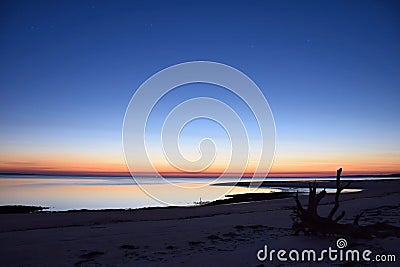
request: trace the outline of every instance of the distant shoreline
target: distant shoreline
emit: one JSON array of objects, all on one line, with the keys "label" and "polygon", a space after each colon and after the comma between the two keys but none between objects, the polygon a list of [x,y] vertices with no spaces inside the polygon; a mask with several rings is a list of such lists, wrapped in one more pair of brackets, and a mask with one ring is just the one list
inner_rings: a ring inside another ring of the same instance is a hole
[{"label": "distant shoreline", "polygon": [[[263,181],[259,187],[286,187],[284,188],[290,187],[295,189],[297,188],[301,189],[305,188],[309,188],[309,183],[315,181],[318,183],[318,187],[322,189],[327,188],[335,188],[336,180],[328,180],[308,179],[310,180],[298,181]],[[357,180],[341,179],[350,183],[348,189],[358,189],[368,181],[373,182],[385,180],[389,180],[396,181],[400,179],[394,176],[393,179],[375,179]],[[235,183],[228,182],[224,183],[224,182],[213,184],[213,186],[231,186],[236,185],[234,186],[248,187],[252,183],[248,181],[244,181]],[[379,178],[391,178],[389,177],[376,177]],[[353,177],[346,177],[349,178],[355,178]]]},{"label": "distant shoreline", "polygon": [[[7,172],[0,172],[0,175],[11,176],[21,175],[28,176],[44,176],[49,177],[49,176],[72,177],[121,177],[128,178],[133,177],[130,175],[115,175],[99,174],[95,175],[91,174],[68,174],[64,173],[60,174],[38,173],[29,173]],[[351,175],[342,175],[343,178],[363,178],[372,177],[381,178],[400,177],[400,173],[392,173],[388,174],[373,174]],[[331,175],[320,175],[300,176],[296,176],[295,174],[292,176],[275,176],[273,175],[265,177],[253,177],[256,178],[261,178],[259,179],[268,178],[294,178],[298,179],[305,178],[315,179],[322,178],[334,178],[337,176]],[[164,178],[183,178],[181,179],[188,178],[217,178],[220,176],[203,176],[205,175],[199,176],[176,176],[170,175],[172,176],[164,176]],[[242,178],[252,178],[252,176],[242,176]],[[144,177],[155,178],[155,176],[147,176],[143,175]],[[235,178],[235,176],[230,177],[225,178]]]}]

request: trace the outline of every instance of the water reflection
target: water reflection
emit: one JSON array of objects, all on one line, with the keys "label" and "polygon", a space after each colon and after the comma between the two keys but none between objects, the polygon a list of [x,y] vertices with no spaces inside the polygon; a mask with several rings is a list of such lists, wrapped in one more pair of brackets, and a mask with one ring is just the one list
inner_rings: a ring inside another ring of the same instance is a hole
[{"label": "water reflection", "polygon": [[[95,178],[75,177],[67,178],[63,177],[41,178],[28,178],[21,177],[17,178],[0,178],[0,205],[34,205],[50,207],[50,210],[91,209],[134,208],[164,206],[165,204],[160,203],[148,196],[135,184],[131,178]],[[204,187],[197,189],[195,194],[189,190],[187,194],[174,194],[169,187],[164,184],[157,184],[152,186],[157,195],[161,197],[165,194],[173,196],[179,205],[192,205],[200,200],[205,201],[211,200],[209,196],[214,196],[217,190],[220,192],[220,188],[213,187],[208,185]],[[208,184],[212,179],[203,179],[191,178],[184,179],[178,178],[173,181],[179,183],[184,186],[189,187],[203,183]],[[249,192],[248,188],[240,187],[235,187],[228,194],[236,194]],[[282,189],[276,188],[260,188],[256,192],[278,192]],[[227,190],[231,187],[227,185]]]}]

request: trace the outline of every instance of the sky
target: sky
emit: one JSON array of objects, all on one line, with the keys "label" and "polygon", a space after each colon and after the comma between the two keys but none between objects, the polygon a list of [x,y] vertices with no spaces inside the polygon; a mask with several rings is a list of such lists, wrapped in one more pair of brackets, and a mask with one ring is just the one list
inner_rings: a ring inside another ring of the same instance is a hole
[{"label": "sky", "polygon": [[[360,1],[169,1],[1,1],[0,9],[0,172],[92,174],[119,174],[126,173],[122,142],[122,127],[125,111],[131,98],[139,86],[158,71],[178,63],[199,60],[219,62],[234,67],[247,75],[258,85],[268,102],[273,113],[276,129],[276,151],[271,173],[278,176],[333,175],[337,167],[343,167],[345,174],[375,174],[400,172],[400,104],[400,4],[396,1],[369,1]],[[250,133],[255,129],[248,108],[233,96],[210,85],[192,84],[187,91],[178,89],[165,97],[152,117],[148,132],[157,136],[157,126],[174,104],[194,96],[210,96],[231,104],[245,122]],[[189,158],[197,155],[196,145],[202,136],[208,135],[220,141],[220,157],[226,159],[229,151],[227,136],[223,129],[211,121],[192,121],[182,133],[182,149]],[[163,171],[172,173],[173,169],[160,166]],[[221,170],[210,168],[205,174]]]}]

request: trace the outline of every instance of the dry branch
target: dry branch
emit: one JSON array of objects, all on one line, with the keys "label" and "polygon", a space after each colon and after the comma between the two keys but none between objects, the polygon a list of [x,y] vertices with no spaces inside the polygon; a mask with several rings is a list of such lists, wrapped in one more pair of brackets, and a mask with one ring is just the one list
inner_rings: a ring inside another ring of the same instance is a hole
[{"label": "dry branch", "polygon": [[345,217],[345,211],[342,211],[335,219],[334,217],[340,207],[340,195],[344,189],[350,185],[350,182],[343,186],[342,185],[340,179],[342,171],[342,168],[337,170],[336,181],[336,190],[335,194],[334,205],[326,218],[319,215],[318,214],[317,210],[321,200],[325,197],[327,193],[325,189],[321,191],[317,194],[317,182],[311,183],[309,185],[309,195],[307,208],[304,208],[299,199],[298,194],[295,197],[296,206],[294,210],[294,222],[292,227],[296,234],[302,232],[307,235],[312,234],[330,234],[362,238],[379,237],[396,236],[400,237],[400,227],[393,226],[383,222],[365,226],[360,226],[358,223],[362,215],[362,212],[356,216],[352,224],[340,224],[339,221]]}]

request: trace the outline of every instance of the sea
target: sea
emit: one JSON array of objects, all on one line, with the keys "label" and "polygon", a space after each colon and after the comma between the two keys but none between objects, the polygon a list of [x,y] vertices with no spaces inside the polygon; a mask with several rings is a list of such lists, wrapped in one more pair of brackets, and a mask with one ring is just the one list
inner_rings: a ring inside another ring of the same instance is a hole
[{"label": "sea", "polygon": [[[13,175],[5,174],[0,176],[0,205],[24,205],[48,207],[48,211],[59,211],[89,209],[91,210],[112,209],[131,209],[151,207],[161,207],[169,205],[161,202],[143,191],[142,187],[138,185],[132,177],[73,176],[29,175]],[[183,206],[197,205],[211,200],[215,194],[215,190],[221,190],[221,185],[215,186],[216,183],[222,183],[226,184],[226,190],[230,194],[239,194],[253,192],[260,193],[281,192],[283,191],[298,190],[293,188],[278,187],[261,187],[255,190],[245,187],[237,186],[233,187],[228,185],[229,183],[238,180],[228,178],[220,179],[216,182],[215,178],[210,177],[194,178],[171,177],[166,180],[148,177],[150,186],[155,188],[152,192],[158,192],[168,193],[168,189],[167,184],[171,183],[188,187],[193,186],[201,186],[205,189],[201,191],[201,195],[191,194],[177,194],[173,195],[174,205]],[[294,178],[286,177],[284,178],[266,178],[270,181],[288,181],[313,180],[316,178]],[[331,180],[335,178],[317,178],[320,180]],[[365,177],[361,179],[374,179],[374,177]],[[241,181],[248,181],[250,180],[242,177]],[[221,198],[227,197],[224,194]]]}]

